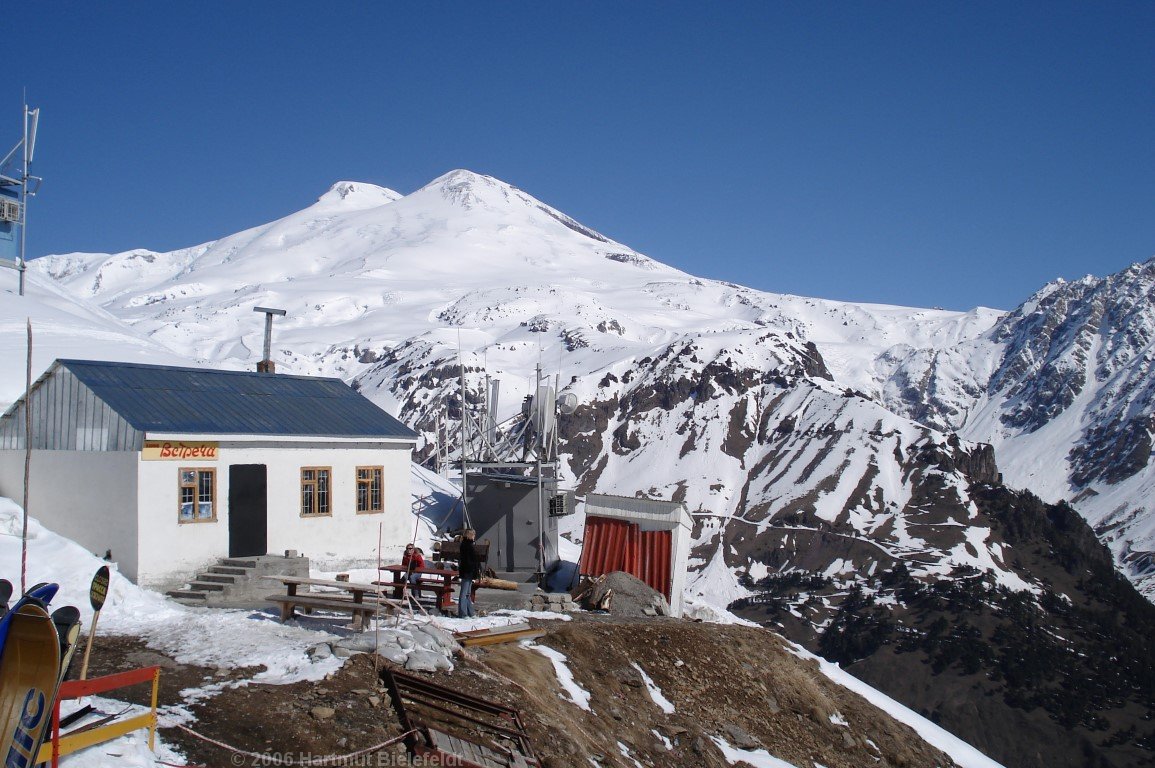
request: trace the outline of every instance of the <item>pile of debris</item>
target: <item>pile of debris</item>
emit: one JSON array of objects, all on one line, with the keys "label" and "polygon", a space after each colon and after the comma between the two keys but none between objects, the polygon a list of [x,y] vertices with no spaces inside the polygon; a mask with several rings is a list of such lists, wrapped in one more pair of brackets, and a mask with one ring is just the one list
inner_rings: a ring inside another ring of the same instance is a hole
[{"label": "pile of debris", "polygon": [[605,611],[614,616],[632,618],[663,616],[670,616],[670,608],[668,602],[664,596],[634,576],[625,572],[617,571],[588,580],[578,587],[573,599],[587,610]]},{"label": "pile of debris", "polygon": [[575,611],[577,607],[570,594],[565,592],[553,593],[539,590],[531,597],[530,608],[533,611],[559,613],[569,613]]}]

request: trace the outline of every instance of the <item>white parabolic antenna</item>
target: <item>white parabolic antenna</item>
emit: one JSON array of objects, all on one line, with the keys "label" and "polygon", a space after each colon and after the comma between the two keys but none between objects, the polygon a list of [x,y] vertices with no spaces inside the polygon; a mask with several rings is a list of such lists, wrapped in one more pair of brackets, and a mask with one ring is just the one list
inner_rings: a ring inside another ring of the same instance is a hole
[{"label": "white parabolic antenna", "polygon": [[559,412],[563,415],[570,415],[576,410],[578,403],[578,397],[572,392],[564,392],[557,397],[557,404]]}]

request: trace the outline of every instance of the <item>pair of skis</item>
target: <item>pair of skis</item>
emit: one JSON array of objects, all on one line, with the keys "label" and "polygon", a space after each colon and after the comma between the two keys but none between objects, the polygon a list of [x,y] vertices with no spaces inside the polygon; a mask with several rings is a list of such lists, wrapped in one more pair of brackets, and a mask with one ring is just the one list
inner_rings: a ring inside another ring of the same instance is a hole
[{"label": "pair of skis", "polygon": [[57,584],[39,584],[31,588],[8,609],[7,605],[12,593],[11,584],[3,581],[0,585],[0,601],[6,609],[0,619],[0,755],[3,759],[3,768],[30,768],[35,764],[41,745],[51,723],[57,691],[67,671],[80,631],[80,612],[73,606],[66,606],[49,613],[48,606],[58,590]]}]

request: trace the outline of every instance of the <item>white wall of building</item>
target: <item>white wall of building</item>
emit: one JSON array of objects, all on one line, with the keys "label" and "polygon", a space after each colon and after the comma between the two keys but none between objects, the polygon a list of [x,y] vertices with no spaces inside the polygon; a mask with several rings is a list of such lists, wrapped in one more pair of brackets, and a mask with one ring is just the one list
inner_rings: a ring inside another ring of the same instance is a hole
[{"label": "white wall of building", "polygon": [[[383,546],[386,550],[397,548],[412,538],[414,522],[410,486],[411,449],[406,446],[393,448],[371,447],[316,449],[300,449],[284,452],[277,465],[269,464],[269,551],[273,552],[294,549],[316,561],[376,560],[379,527]],[[305,466],[326,466],[332,469],[332,514],[327,517],[301,517],[300,512],[300,468]],[[365,514],[356,512],[356,470],[357,466],[382,466],[384,512]]]},{"label": "white wall of building", "polygon": [[[133,580],[138,579],[136,474],[139,454],[135,452],[113,452],[38,450],[33,452],[30,468],[29,515],[53,531],[75,541],[99,556],[109,551],[122,574]],[[2,450],[0,454],[0,495],[14,499],[19,505],[23,501],[25,452],[21,450]]]},{"label": "white wall of building", "polygon": [[692,521],[687,511],[682,507],[678,516],[677,523],[671,530],[672,567],[671,582],[671,614],[679,618],[683,616],[685,590],[688,577],[688,567],[692,533]]},{"label": "white wall of building", "polygon": [[[228,526],[227,511],[228,489],[228,463],[224,461],[144,461],[137,454],[139,467],[137,495],[139,506],[139,555],[138,584],[159,589],[178,588],[194,577],[194,572],[228,555]],[[181,523],[179,515],[179,470],[183,468],[208,468],[216,470],[216,519],[212,521]]]},{"label": "white wall of building", "polygon": [[[376,560],[379,532],[385,551],[395,550],[412,537],[414,520],[411,510],[410,474],[411,448],[408,444],[330,443],[291,441],[220,441],[217,461],[139,461],[140,537],[139,584],[157,587],[179,586],[198,570],[229,554],[229,465],[258,464],[267,466],[267,552],[280,553],[293,548],[316,563]],[[216,520],[211,522],[181,522],[179,516],[179,472],[180,468],[216,468]],[[308,517],[301,516],[301,467],[329,467],[331,471],[331,515]],[[363,466],[382,466],[384,512],[359,515],[356,510],[356,468]]]}]

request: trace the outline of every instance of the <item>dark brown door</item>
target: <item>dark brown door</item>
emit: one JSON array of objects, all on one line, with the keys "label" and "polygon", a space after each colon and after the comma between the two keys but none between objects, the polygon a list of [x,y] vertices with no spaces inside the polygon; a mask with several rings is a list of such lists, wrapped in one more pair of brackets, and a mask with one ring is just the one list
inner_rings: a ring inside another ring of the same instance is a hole
[{"label": "dark brown door", "polygon": [[267,478],[266,465],[229,465],[229,557],[242,557],[267,554]]}]

